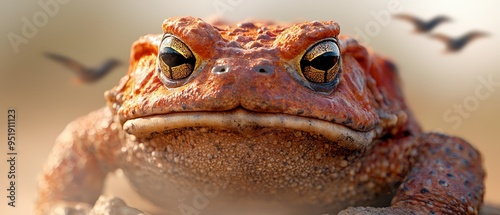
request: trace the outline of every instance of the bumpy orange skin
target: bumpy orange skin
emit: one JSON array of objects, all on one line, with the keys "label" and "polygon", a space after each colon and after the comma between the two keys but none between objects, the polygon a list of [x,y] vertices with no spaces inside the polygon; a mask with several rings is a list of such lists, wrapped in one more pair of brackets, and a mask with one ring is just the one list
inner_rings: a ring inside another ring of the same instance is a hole
[{"label": "bumpy orange skin", "polygon": [[[84,203],[90,208],[101,192],[103,178],[109,172],[121,167],[139,193],[172,212],[179,212],[174,200],[182,197],[191,188],[202,189],[204,185],[226,180],[219,195],[211,201],[211,207],[234,196],[245,198],[253,196],[266,197],[291,209],[286,214],[344,213],[349,214],[478,214],[484,192],[482,163],[480,155],[470,144],[459,138],[438,134],[422,132],[404,100],[397,72],[390,61],[373,53],[349,37],[339,36],[340,28],[336,22],[307,22],[289,26],[260,22],[251,22],[230,26],[224,24],[212,25],[192,17],[166,19],[163,25],[164,33],[171,34],[183,41],[197,57],[197,68],[182,87],[166,87],[158,77],[157,64],[158,47],[163,35],[146,35],[133,44],[128,74],[120,80],[118,85],[106,93],[108,106],[76,120],[68,126],[58,139],[53,153],[44,171],[37,212],[43,214],[53,210],[59,202],[66,208],[76,208],[72,203]],[[226,113],[236,109],[265,116],[276,114],[285,117],[290,116],[331,123],[357,132],[373,134],[369,144],[350,148],[321,136],[301,131],[273,127],[181,128],[160,130],[145,136],[136,136],[123,126],[132,120],[183,113]],[[316,92],[301,76],[298,63],[307,49],[317,42],[329,38],[337,39],[341,51],[342,71],[339,84],[330,92]],[[221,66],[229,69],[226,73],[213,72]]]},{"label": "bumpy orange skin", "polygon": [[[187,111],[216,111],[229,110],[241,105],[251,110],[266,112],[276,112],[315,118],[343,124],[358,130],[368,130],[380,125],[384,118],[406,108],[398,84],[397,74],[388,67],[385,60],[374,56],[368,57],[367,51],[353,40],[348,38],[342,39],[340,43],[343,54],[343,75],[340,84],[331,95],[326,95],[314,92],[297,82],[286,71],[285,64],[296,66],[296,62],[309,46],[321,39],[335,37],[339,34],[339,25],[334,22],[318,22],[298,24],[289,28],[259,23],[244,24],[238,28],[216,29],[202,20],[183,18],[168,20],[163,25],[164,31],[175,35],[185,42],[199,57],[201,61],[208,61],[204,69],[196,79],[179,88],[165,88],[157,77],[155,64],[157,49],[161,39],[161,35],[149,35],[142,38],[134,44],[129,73],[118,87],[112,90],[111,101],[120,106],[116,111],[121,121],[148,115]],[[239,71],[223,77],[215,77],[208,71],[221,62],[231,66],[233,70]],[[275,72],[270,76],[263,78],[254,73],[245,71],[260,66],[271,66]],[[392,102],[388,106],[382,98]],[[377,70],[386,70],[383,74]]]}]

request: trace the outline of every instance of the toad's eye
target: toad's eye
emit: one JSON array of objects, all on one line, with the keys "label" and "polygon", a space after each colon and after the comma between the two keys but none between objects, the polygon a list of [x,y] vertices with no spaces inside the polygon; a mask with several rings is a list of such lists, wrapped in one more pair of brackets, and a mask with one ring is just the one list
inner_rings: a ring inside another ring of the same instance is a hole
[{"label": "toad's eye", "polygon": [[163,40],[160,45],[159,49],[158,60],[158,69],[161,74],[160,77],[169,81],[176,81],[187,78],[194,70],[196,62],[196,58],[187,45],[185,44],[179,39],[171,35],[167,35]]},{"label": "toad's eye", "polygon": [[300,62],[300,68],[304,77],[309,81],[314,83],[325,84],[331,83],[334,84],[337,76],[341,69],[340,55],[340,51],[337,43],[333,40],[323,40],[314,45],[306,51]]}]

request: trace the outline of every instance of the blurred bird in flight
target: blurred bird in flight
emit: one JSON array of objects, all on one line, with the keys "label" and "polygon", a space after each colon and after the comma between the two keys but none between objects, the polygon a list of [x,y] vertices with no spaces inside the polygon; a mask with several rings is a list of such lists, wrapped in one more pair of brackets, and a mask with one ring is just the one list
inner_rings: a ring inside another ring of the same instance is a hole
[{"label": "blurred bird in flight", "polygon": [[[447,47],[446,52],[450,53],[453,52],[457,52],[464,48],[466,44],[473,40],[478,38],[487,36],[488,34],[483,32],[475,31],[470,31],[470,32],[460,37],[456,38],[452,38],[443,34],[436,33],[428,35],[432,38],[440,40],[444,42]],[[414,16],[406,14],[397,14],[393,17],[400,19],[408,21],[414,24],[416,32],[421,33],[428,33],[431,31],[441,23],[451,21],[451,19],[446,16],[440,15],[435,17],[427,22],[420,19]]]},{"label": "blurred bird in flight", "polygon": [[425,21],[417,17],[406,14],[397,14],[393,16],[399,19],[408,21],[412,23],[415,27],[415,31],[418,33],[427,33],[429,32],[440,24],[444,22],[448,22],[452,20],[451,19],[445,16],[439,15],[441,16],[437,16],[432,19],[428,21]]},{"label": "blurred bird in flight", "polygon": [[471,31],[460,37],[456,38],[452,38],[448,36],[441,34],[430,34],[431,38],[434,38],[442,41],[446,44],[447,48],[447,52],[456,52],[460,50],[467,44],[471,42],[471,41],[479,38],[488,36],[488,34],[484,32],[476,31]]},{"label": "blurred bird in flight", "polygon": [[77,77],[75,80],[76,83],[91,83],[96,81],[100,79],[110,72],[112,69],[121,64],[120,60],[114,59],[109,59],[103,63],[100,67],[94,68],[90,68],[74,60],[64,56],[58,54],[50,53],[45,53],[45,56],[58,62],[69,68],[71,70],[76,73]]}]

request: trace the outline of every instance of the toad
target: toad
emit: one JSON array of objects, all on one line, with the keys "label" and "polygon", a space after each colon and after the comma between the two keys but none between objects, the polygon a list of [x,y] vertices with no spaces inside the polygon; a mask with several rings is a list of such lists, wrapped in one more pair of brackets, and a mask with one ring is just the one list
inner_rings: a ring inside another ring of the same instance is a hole
[{"label": "toad", "polygon": [[[347,36],[339,36],[339,25],[332,21],[307,22],[286,26],[268,22],[246,22],[233,26],[220,22],[213,25],[194,17],[168,18],[163,24],[163,35],[146,35],[133,44],[128,72],[115,87],[105,93],[107,106],[71,122],[57,139],[40,181],[37,213],[88,213],[104,202],[95,203],[102,192],[104,179],[108,173],[120,169],[138,193],[171,214],[463,214],[478,214],[484,193],[482,159],[477,150],[463,139],[442,134],[423,132],[405,101],[394,63]],[[122,214],[139,214],[143,212],[111,199],[106,201]]]}]

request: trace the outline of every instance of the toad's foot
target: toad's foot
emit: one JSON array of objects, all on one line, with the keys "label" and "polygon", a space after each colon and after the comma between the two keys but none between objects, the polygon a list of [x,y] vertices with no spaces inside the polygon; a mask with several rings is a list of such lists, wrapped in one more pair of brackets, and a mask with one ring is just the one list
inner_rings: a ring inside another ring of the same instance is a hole
[{"label": "toad's foot", "polygon": [[340,212],[338,215],[413,215],[422,214],[418,212],[418,208],[400,207],[387,207],[383,208],[365,207],[350,207]]},{"label": "toad's foot", "polygon": [[49,213],[52,215],[150,215],[147,213],[139,210],[128,206],[124,201],[118,198],[113,197],[101,196],[95,204],[93,208],[87,203],[69,203],[67,202],[59,204]]},{"label": "toad's foot", "polygon": [[90,212],[89,215],[148,215],[148,213],[139,210],[135,208],[130,207],[122,200],[118,198],[114,197],[101,196],[97,201],[96,203]]}]

